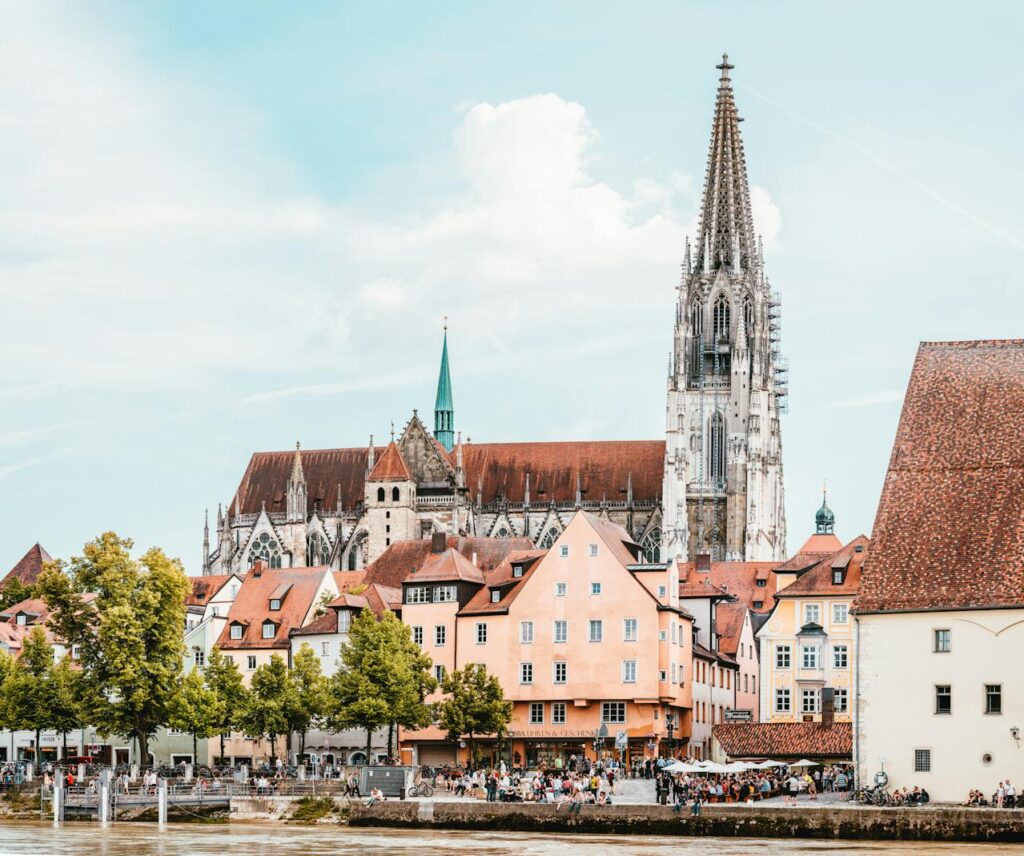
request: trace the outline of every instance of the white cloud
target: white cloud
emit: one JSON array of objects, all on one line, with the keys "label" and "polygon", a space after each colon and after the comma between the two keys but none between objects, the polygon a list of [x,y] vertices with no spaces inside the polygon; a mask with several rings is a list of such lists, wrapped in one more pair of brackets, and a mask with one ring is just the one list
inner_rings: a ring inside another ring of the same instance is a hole
[{"label": "white cloud", "polygon": [[762,238],[766,252],[778,249],[778,238],[781,227],[781,211],[766,189],[754,184],[750,189],[752,214],[756,232]]}]

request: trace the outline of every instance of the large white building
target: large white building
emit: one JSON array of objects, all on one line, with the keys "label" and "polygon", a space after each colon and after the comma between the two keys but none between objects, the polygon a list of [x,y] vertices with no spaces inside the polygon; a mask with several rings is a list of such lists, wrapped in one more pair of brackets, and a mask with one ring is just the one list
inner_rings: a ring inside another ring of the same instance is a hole
[{"label": "large white building", "polygon": [[991,796],[1000,781],[1010,779],[1019,790],[1024,779],[1024,588],[1024,340],[923,343],[918,351],[903,408],[855,606],[856,632],[859,638],[855,690],[855,756],[861,783],[869,783],[883,770],[893,787],[923,786],[938,801],[962,802],[971,788]]}]

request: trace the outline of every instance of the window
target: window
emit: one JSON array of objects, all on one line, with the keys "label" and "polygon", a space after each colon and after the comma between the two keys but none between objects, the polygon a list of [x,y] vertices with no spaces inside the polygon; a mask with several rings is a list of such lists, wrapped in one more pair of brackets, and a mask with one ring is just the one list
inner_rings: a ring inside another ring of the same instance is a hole
[{"label": "window", "polygon": [[599,582],[592,582],[590,587],[591,589],[591,595],[600,595],[602,591],[602,584]]},{"label": "window", "polygon": [[563,702],[554,702],[551,707],[551,724],[564,724],[566,719],[566,704]]},{"label": "window", "polygon": [[528,662],[520,664],[520,684],[532,684],[533,680],[533,664]]},{"label": "window", "polygon": [[337,617],[337,631],[340,633],[346,633],[350,630],[351,624],[351,610],[344,609],[338,610]]},{"label": "window", "polygon": [[567,582],[556,582],[555,587],[555,597],[565,597],[567,593]]},{"label": "window", "polygon": [[194,662],[196,667],[202,669],[205,665],[205,652],[197,648],[194,651]]},{"label": "window", "polygon": [[384,502],[386,496],[384,488],[380,487],[377,491],[377,502]]},{"label": "window", "polygon": [[530,704],[530,724],[543,724],[544,720],[544,704],[542,703],[534,702]]},{"label": "window", "polygon": [[523,575],[523,567],[520,563],[512,566],[512,572],[514,578],[521,578]]},{"label": "window", "polygon": [[457,587],[452,584],[447,586],[435,586],[433,589],[433,600],[435,603],[448,602],[453,602],[457,600]]},{"label": "window", "polygon": [[71,650],[71,655],[72,659],[76,660],[80,660],[80,654],[81,646],[78,644],[73,644]]},{"label": "window", "polygon": [[844,574],[842,568],[833,569],[832,581],[834,585],[842,585],[844,581]]},{"label": "window", "polygon": [[819,695],[817,689],[804,689],[802,692],[802,713],[816,713],[818,710],[818,703]]},{"label": "window", "polygon": [[936,685],[935,690],[935,714],[951,714],[952,710],[951,689],[951,685]]},{"label": "window", "polygon": [[931,772],[931,751],[928,749],[914,749],[914,772]]},{"label": "window", "polygon": [[658,585],[658,598],[662,598],[666,597],[667,589],[666,591],[666,586],[662,585]]},{"label": "window", "polygon": [[444,665],[434,665],[434,676],[439,684],[445,680],[446,676],[446,670]]},{"label": "window", "polygon": [[598,544],[588,544],[588,553],[589,557],[594,557],[598,556]]},{"label": "window", "polygon": [[787,688],[783,689],[776,689],[775,694],[775,711],[778,713],[789,713],[791,710],[791,690]]},{"label": "window", "polygon": [[476,644],[487,644],[487,636],[488,628],[486,623],[476,623]]},{"label": "window", "polygon": [[491,590],[491,602],[494,603],[500,602],[501,596],[501,591],[497,589]]},{"label": "window", "polygon": [[802,646],[802,668],[807,669],[815,669],[819,668],[819,648],[812,646]]},{"label": "window", "polygon": [[813,623],[820,623],[820,605],[816,604],[807,604],[805,607],[805,617],[804,624]]},{"label": "window", "polygon": [[985,714],[1001,714],[1002,710],[1001,699],[1001,685],[986,685],[986,701]]},{"label": "window", "polygon": [[589,620],[589,642],[603,642],[603,620]]},{"label": "window", "polygon": [[948,629],[936,629],[934,632],[934,643],[933,650],[937,653],[949,653],[951,650],[951,631]]},{"label": "window", "polygon": [[400,489],[397,487],[392,487],[392,501],[396,502],[400,500]]},{"label": "window", "polygon": [[521,644],[532,644],[534,640],[534,627],[532,621],[520,621],[520,640]]},{"label": "window", "polygon": [[554,623],[553,642],[558,643],[563,643],[567,642],[567,620],[556,620]]},{"label": "window", "polygon": [[321,657],[329,657],[331,652],[331,643],[328,641],[322,641],[322,648]]},{"label": "window", "polygon": [[569,556],[569,545],[561,545],[560,548],[560,554],[559,552],[561,558],[565,558]]},{"label": "window", "polygon": [[633,642],[637,641],[637,631],[638,623],[636,618],[627,618],[623,620],[623,640],[627,642]]},{"label": "window", "polygon": [[247,670],[252,671],[256,670],[256,655],[247,655]]},{"label": "window", "polygon": [[257,561],[263,561],[269,568],[281,568],[281,553],[279,544],[266,532],[262,532],[255,538],[249,552],[248,565],[251,569]]},{"label": "window", "polygon": [[677,668],[676,663],[673,662],[671,665],[671,671],[672,681],[674,684],[677,680]]},{"label": "window", "polygon": [[626,706],[625,702],[602,702],[602,722],[612,724],[623,724],[626,720]]},{"label": "window", "polygon": [[412,635],[414,643],[421,646],[423,645],[424,637],[423,626],[414,626],[412,629]]},{"label": "window", "polygon": [[423,586],[416,586],[406,588],[406,603],[411,604],[420,604],[429,602],[429,591],[427,587]]},{"label": "window", "polygon": [[834,692],[834,704],[835,712],[842,713],[846,713],[848,710],[848,689],[836,689]]},{"label": "window", "polygon": [[243,633],[243,626],[239,624],[232,624],[230,628],[230,638],[233,640],[238,640],[242,639]]},{"label": "window", "polygon": [[27,626],[27,615],[24,613],[18,613],[16,619],[16,624],[19,626]]},{"label": "window", "polygon": [[435,625],[435,646],[444,646],[446,643],[446,625]]},{"label": "window", "polygon": [[262,639],[273,639],[276,633],[276,626],[273,622],[267,621],[262,626]]},{"label": "window", "polygon": [[330,563],[330,548],[326,538],[318,532],[312,532],[307,539],[307,566],[326,565]]},{"label": "window", "polygon": [[755,609],[759,609],[763,607],[763,601],[759,600],[755,600],[754,602],[753,600],[753,606]]},{"label": "window", "polygon": [[623,683],[635,683],[637,679],[636,674],[637,660],[624,660],[622,663],[622,679]]},{"label": "window", "polygon": [[756,586],[759,587],[766,587],[766,580],[764,579],[757,579],[756,582]]},{"label": "window", "polygon": [[662,629],[663,630],[659,630],[659,641],[663,642],[667,640],[667,631]]},{"label": "window", "polygon": [[776,668],[787,669],[791,667],[791,649],[790,645],[776,645]]},{"label": "window", "polygon": [[726,475],[725,469],[726,465],[725,419],[722,413],[717,412],[712,415],[709,423],[708,466],[712,483],[717,484],[724,483]]},{"label": "window", "polygon": [[833,604],[832,611],[832,621],[836,624],[844,624],[848,623],[849,605],[846,603]]},{"label": "window", "polygon": [[545,550],[551,548],[558,537],[558,530],[554,528],[550,528],[542,539],[538,547]]},{"label": "window", "polygon": [[666,670],[660,670],[659,673],[659,681],[663,682],[667,681],[667,674]]},{"label": "window", "polygon": [[564,661],[555,661],[553,664],[553,682],[556,684],[565,684],[567,680],[567,663]]},{"label": "window", "polygon": [[719,293],[714,302],[713,307],[713,316],[712,316],[714,336],[715,340],[727,340],[730,332],[730,305],[729,300],[725,293]]},{"label": "window", "polygon": [[833,664],[835,669],[844,669],[848,668],[848,646],[844,644],[845,645],[836,645],[833,649]]},{"label": "window", "polygon": [[661,530],[658,528],[654,528],[644,537],[640,545],[643,556],[647,562],[654,563],[659,563],[661,560]]}]

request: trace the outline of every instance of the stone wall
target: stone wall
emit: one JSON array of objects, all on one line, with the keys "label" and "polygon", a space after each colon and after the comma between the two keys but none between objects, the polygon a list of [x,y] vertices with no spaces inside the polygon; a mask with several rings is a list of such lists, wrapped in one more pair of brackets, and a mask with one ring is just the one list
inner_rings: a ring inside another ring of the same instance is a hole
[{"label": "stone wall", "polygon": [[691,817],[686,808],[678,815],[668,806],[584,806],[580,814],[570,817],[565,808],[543,805],[390,801],[371,806],[352,803],[349,823],[354,826],[379,826],[565,833],[569,832],[634,835],[688,835],[740,837],[997,842],[1024,842],[1024,811],[947,808],[902,809],[790,808],[705,807],[702,817]]}]

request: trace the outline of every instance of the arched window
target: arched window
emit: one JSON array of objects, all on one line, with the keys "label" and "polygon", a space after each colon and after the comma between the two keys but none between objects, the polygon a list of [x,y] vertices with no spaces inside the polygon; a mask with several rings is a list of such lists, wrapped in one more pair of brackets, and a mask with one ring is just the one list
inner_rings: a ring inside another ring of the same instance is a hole
[{"label": "arched window", "polygon": [[748,295],[744,298],[743,305],[743,316],[747,334],[748,341],[752,339],[754,331],[753,306],[752,296]]},{"label": "arched window", "polygon": [[400,491],[398,487],[393,487],[392,492],[392,501],[396,502],[400,500]]},{"label": "arched window", "polygon": [[713,330],[715,341],[723,339],[728,339],[730,331],[730,306],[728,297],[724,293],[720,293],[714,302],[713,311]]},{"label": "arched window", "polygon": [[281,552],[278,543],[266,532],[262,532],[255,539],[249,553],[248,560],[248,567],[252,567],[256,561],[261,560],[270,568],[281,568],[282,564]]},{"label": "arched window", "polygon": [[312,532],[307,539],[307,566],[311,567],[330,564],[330,549],[327,540],[318,532]]},{"label": "arched window", "polygon": [[361,569],[365,563],[364,551],[365,545],[365,533],[361,533],[350,547],[348,553],[347,566],[348,570],[353,571]]},{"label": "arched window", "polygon": [[726,446],[725,418],[721,412],[717,412],[712,415],[710,422],[710,442],[708,446],[708,458],[709,470],[713,486],[720,488],[724,486],[726,475]]},{"label": "arched window", "polygon": [[691,335],[691,371],[694,378],[699,378],[700,355],[703,344],[703,306],[699,297],[695,297],[691,303],[689,320]]},{"label": "arched window", "polygon": [[553,527],[547,531],[543,537],[539,545],[539,549],[550,549],[559,536],[559,531],[554,527]]},{"label": "arched window", "polygon": [[641,544],[641,549],[647,562],[661,562],[662,540],[662,534],[660,528],[654,528],[645,536]]},{"label": "arched window", "polygon": [[500,538],[507,538],[511,536],[507,528],[503,527],[496,532],[495,537]]},{"label": "arched window", "polygon": [[384,502],[386,497],[385,491],[383,487],[379,487],[377,491],[377,502]]}]

